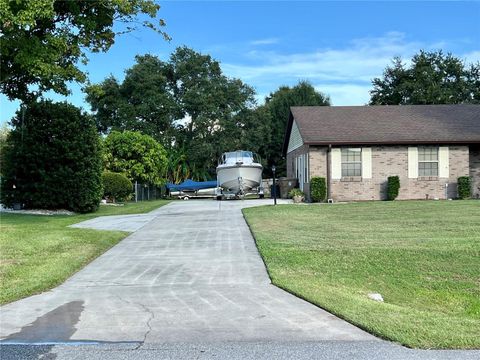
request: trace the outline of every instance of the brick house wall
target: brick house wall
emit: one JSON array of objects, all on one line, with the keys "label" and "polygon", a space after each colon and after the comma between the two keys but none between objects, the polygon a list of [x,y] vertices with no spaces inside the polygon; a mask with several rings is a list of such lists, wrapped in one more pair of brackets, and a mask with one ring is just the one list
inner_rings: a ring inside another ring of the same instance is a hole
[{"label": "brick house wall", "polygon": [[327,177],[327,161],[328,147],[310,147],[309,156],[309,174],[310,178],[316,176]]},{"label": "brick house wall", "polygon": [[[330,180],[330,195],[336,201],[369,200],[386,200],[386,186],[388,176],[399,175],[401,185],[398,200],[415,199],[436,198],[445,199],[445,185],[448,184],[447,191],[447,198],[455,198],[457,194],[457,177],[469,175],[475,178],[475,186],[480,186],[480,149],[469,155],[469,146],[449,146],[449,178],[408,179],[408,146],[372,146],[371,164],[372,168],[372,178],[368,179],[361,178],[349,179]],[[316,176],[327,177],[327,147],[305,146],[305,145],[287,154],[287,171],[289,177],[295,177],[293,164],[294,158],[300,154],[309,153],[309,177]],[[469,162],[472,163],[471,157],[476,161],[469,167]]]},{"label": "brick house wall", "polygon": [[473,145],[470,149],[470,174],[469,174],[472,179],[472,198],[480,198],[480,146],[473,147]]}]

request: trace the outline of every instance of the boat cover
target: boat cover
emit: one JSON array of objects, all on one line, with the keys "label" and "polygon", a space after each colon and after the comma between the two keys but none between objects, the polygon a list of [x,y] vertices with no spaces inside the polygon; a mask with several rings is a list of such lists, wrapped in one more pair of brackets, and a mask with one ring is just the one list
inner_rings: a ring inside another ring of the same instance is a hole
[{"label": "boat cover", "polygon": [[217,187],[217,180],[211,181],[198,182],[188,179],[183,182],[184,183],[178,184],[167,183],[167,188],[171,191],[182,191],[189,190],[193,191],[202,189],[215,188]]}]

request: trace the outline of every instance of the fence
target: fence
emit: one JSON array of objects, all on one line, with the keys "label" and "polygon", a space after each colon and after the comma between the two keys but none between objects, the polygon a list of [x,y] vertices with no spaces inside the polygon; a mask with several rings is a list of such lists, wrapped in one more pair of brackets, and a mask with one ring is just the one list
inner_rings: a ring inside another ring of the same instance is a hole
[{"label": "fence", "polygon": [[154,185],[142,183],[135,182],[133,186],[134,196],[132,200],[139,201],[143,201],[154,200],[159,199],[165,197],[166,193],[166,189],[164,186],[160,187]]}]

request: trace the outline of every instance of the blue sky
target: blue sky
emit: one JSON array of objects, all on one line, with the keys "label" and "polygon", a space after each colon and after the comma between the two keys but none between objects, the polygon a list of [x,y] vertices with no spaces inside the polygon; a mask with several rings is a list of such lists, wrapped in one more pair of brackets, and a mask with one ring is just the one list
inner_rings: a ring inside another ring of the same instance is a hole
[{"label": "blue sky", "polygon": [[[146,29],[119,37],[108,53],[91,55],[87,68],[91,82],[98,82],[112,74],[121,80],[125,70],[133,64],[135,54],[152,53],[166,60],[178,45],[186,45],[198,51],[210,54],[221,62],[223,70],[228,76],[237,77],[254,87],[259,101],[281,85],[293,85],[300,80],[308,80],[319,90],[330,95],[333,105],[363,105],[368,101],[372,78],[380,75],[394,56],[402,56],[406,60],[420,49],[449,51],[469,62],[480,61],[480,2],[386,2],[256,1],[171,1],[159,1],[162,7],[159,16],[167,22],[166,30],[173,39],[169,44],[158,35]],[[89,111],[80,86],[72,83],[72,96],[48,95],[56,100],[67,100]],[[2,95],[0,122],[9,121],[19,104],[7,101]]]}]

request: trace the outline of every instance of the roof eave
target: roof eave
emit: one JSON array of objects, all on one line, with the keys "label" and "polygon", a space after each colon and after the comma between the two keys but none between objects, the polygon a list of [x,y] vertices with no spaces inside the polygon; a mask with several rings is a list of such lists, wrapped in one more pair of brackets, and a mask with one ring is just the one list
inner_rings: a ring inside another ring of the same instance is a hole
[{"label": "roof eave", "polygon": [[317,141],[304,141],[304,145],[322,146],[326,146],[333,145],[331,146],[352,145],[398,145],[421,144],[462,144],[466,145],[471,144],[480,144],[480,140],[466,140],[468,141],[460,140],[447,141],[443,140],[411,140],[405,141],[386,141],[382,142],[376,141]]}]

